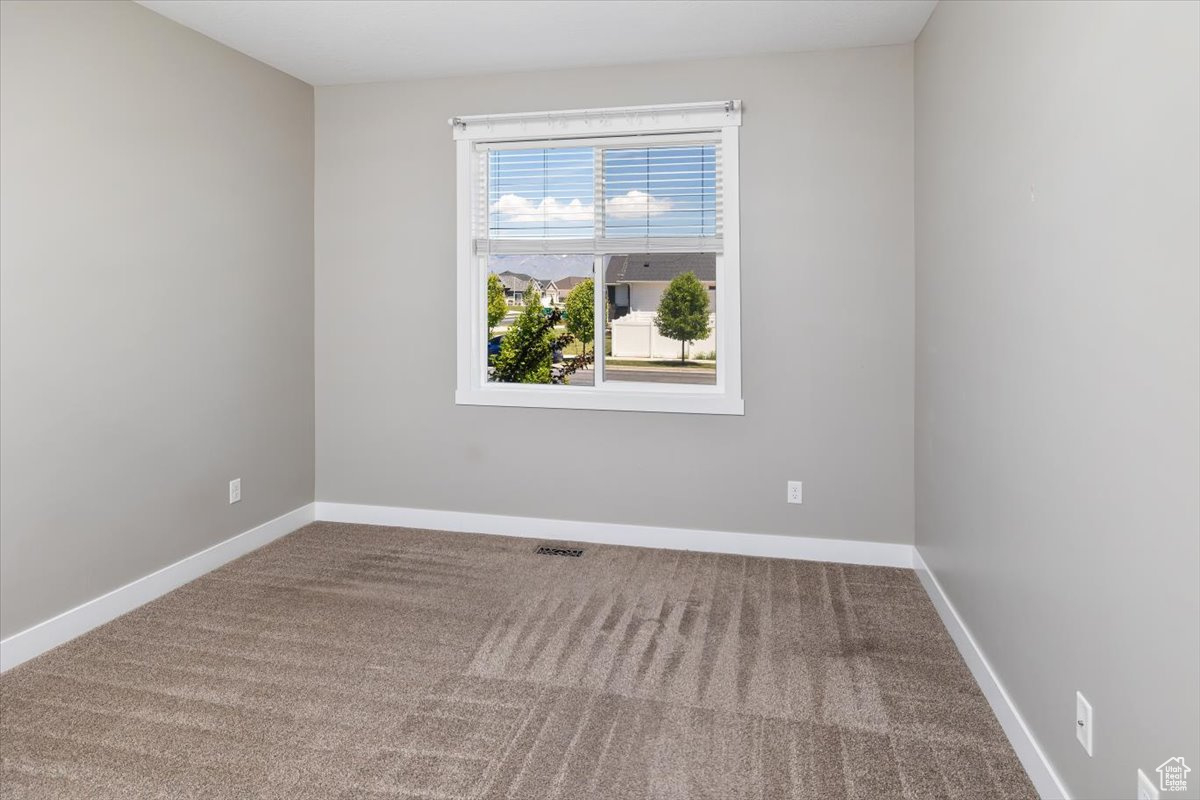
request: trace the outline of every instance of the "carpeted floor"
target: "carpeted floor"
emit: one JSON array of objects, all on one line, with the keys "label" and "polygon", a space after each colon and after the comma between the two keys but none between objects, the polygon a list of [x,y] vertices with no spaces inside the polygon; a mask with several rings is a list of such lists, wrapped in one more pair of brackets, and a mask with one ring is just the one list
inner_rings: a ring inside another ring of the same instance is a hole
[{"label": "carpeted floor", "polygon": [[725,800],[791,798],[1032,798],[1036,795],[919,583],[909,570],[588,545],[582,558],[534,555],[535,540],[319,523],[286,537],[0,677],[0,795],[6,798],[504,798]]}]

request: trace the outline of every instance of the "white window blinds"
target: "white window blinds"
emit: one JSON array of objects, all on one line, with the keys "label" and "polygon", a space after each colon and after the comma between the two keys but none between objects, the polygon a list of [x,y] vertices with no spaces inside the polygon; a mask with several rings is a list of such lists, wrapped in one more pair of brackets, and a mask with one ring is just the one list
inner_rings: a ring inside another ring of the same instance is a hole
[{"label": "white window blinds", "polygon": [[717,135],[694,134],[684,138],[644,136],[633,141],[617,137],[607,140],[476,144],[473,182],[473,241],[476,254],[543,253],[722,252],[723,193],[721,144]]}]

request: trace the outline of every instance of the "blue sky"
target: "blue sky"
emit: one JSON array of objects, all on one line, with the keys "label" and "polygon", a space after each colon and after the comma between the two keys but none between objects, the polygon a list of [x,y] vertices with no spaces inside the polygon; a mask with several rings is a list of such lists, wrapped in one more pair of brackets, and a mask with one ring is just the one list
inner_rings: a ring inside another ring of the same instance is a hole
[{"label": "blue sky", "polygon": [[[605,223],[608,236],[698,236],[715,234],[715,148],[712,144],[685,146],[605,150]],[[594,201],[593,158],[591,147],[493,151],[489,152],[489,225],[493,238],[544,237],[592,237]]]}]

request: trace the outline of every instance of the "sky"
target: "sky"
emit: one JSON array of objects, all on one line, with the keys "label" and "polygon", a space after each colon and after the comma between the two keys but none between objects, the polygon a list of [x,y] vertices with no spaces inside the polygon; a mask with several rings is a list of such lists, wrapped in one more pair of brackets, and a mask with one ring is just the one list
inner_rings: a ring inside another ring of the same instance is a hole
[{"label": "sky", "polygon": [[[606,236],[715,236],[715,145],[690,145],[684,146],[644,148],[604,148],[604,176],[605,230]],[[593,147],[489,151],[489,235],[494,238],[592,238],[595,195]]]}]

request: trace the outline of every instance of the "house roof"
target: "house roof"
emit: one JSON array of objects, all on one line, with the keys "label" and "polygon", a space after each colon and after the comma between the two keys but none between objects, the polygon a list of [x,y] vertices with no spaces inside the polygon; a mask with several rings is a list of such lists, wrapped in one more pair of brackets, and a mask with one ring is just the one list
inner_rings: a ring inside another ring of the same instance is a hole
[{"label": "house roof", "polygon": [[605,274],[606,284],[642,282],[666,282],[685,272],[693,272],[700,281],[715,282],[715,255],[711,253],[651,253],[651,254],[610,255]]},{"label": "house roof", "polygon": [[536,289],[540,290],[541,285],[529,275],[505,271],[497,274],[497,276],[505,288],[514,293],[524,293],[530,284],[533,283]]},{"label": "house roof", "polygon": [[590,278],[583,276],[572,275],[557,279],[553,282],[560,292],[568,292],[576,286]]}]

